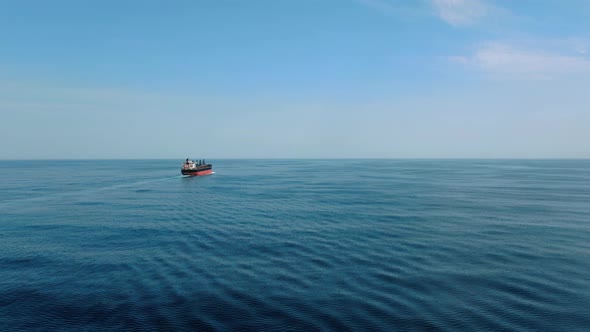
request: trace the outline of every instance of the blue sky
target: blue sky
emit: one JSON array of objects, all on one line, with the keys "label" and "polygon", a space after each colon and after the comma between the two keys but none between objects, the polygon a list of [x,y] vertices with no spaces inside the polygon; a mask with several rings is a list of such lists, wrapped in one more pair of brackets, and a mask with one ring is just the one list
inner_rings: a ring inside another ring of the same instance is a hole
[{"label": "blue sky", "polygon": [[0,12],[0,159],[169,158],[419,158],[590,158],[590,0],[417,0],[413,1],[393,0],[119,1],[55,1],[5,1]]}]

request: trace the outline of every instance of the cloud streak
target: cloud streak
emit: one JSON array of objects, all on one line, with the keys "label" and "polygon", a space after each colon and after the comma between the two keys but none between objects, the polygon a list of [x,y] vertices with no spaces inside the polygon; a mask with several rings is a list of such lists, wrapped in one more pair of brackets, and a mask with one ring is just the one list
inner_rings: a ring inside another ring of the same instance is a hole
[{"label": "cloud streak", "polygon": [[481,19],[491,14],[497,8],[482,0],[423,0],[412,2],[411,6],[399,0],[355,0],[359,3],[377,10],[384,14],[391,15],[406,15],[411,13],[417,16],[423,15],[424,16],[433,15],[447,24],[454,26],[466,26],[475,24]]},{"label": "cloud streak", "polygon": [[481,0],[431,0],[431,4],[439,18],[449,24],[455,26],[470,25],[474,23],[479,19],[482,18],[488,14],[490,6]]},{"label": "cloud streak", "polygon": [[473,54],[466,56],[454,56],[448,58],[453,62],[461,64],[490,74],[506,76],[538,78],[553,78],[567,75],[586,74],[590,74],[590,60],[584,52],[566,52],[550,51],[543,48],[529,48],[516,46],[512,44],[500,42],[489,42],[480,45]]}]

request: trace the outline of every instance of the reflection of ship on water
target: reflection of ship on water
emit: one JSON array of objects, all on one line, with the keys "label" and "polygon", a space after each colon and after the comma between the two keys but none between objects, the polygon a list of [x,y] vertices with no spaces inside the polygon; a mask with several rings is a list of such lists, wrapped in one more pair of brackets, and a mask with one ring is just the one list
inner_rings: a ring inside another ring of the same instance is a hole
[{"label": "reflection of ship on water", "polygon": [[205,175],[212,174],[212,164],[206,163],[204,159],[200,160],[194,161],[188,158],[182,165],[181,172],[183,175],[196,176],[200,176]]}]

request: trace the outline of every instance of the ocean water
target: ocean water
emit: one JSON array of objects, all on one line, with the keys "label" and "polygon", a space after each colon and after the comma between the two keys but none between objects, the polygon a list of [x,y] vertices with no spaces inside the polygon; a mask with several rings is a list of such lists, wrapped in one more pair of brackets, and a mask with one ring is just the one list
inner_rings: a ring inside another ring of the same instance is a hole
[{"label": "ocean water", "polygon": [[590,331],[590,160],[213,160],[215,175],[187,179],[179,175],[180,160],[110,161],[0,161],[0,331],[180,331],[184,330],[401,331]]}]

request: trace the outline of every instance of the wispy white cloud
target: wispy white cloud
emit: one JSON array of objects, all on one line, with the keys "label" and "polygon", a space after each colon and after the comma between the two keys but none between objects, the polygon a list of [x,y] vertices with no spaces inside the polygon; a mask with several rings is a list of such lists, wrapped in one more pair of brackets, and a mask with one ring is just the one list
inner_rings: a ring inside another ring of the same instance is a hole
[{"label": "wispy white cloud", "polygon": [[442,20],[451,25],[457,26],[474,24],[479,19],[487,15],[491,9],[490,5],[481,0],[431,0],[431,3],[438,17]]},{"label": "wispy white cloud", "polygon": [[449,24],[455,26],[463,26],[475,24],[481,19],[485,17],[500,12],[499,8],[483,0],[426,0],[412,1],[411,3],[398,0],[355,0],[364,5],[375,9],[387,15],[398,14],[406,15],[410,12],[416,16],[422,16],[426,17],[432,15]]},{"label": "wispy white cloud", "polygon": [[587,46],[577,42],[576,49],[572,50],[564,48],[558,50],[546,47],[538,47],[534,48],[523,46],[518,46],[510,43],[500,42],[488,42],[477,47],[473,54],[467,55],[449,57],[450,61],[471,67],[489,74],[539,78],[552,78],[566,75],[579,74],[590,74],[590,59],[586,54]]}]

